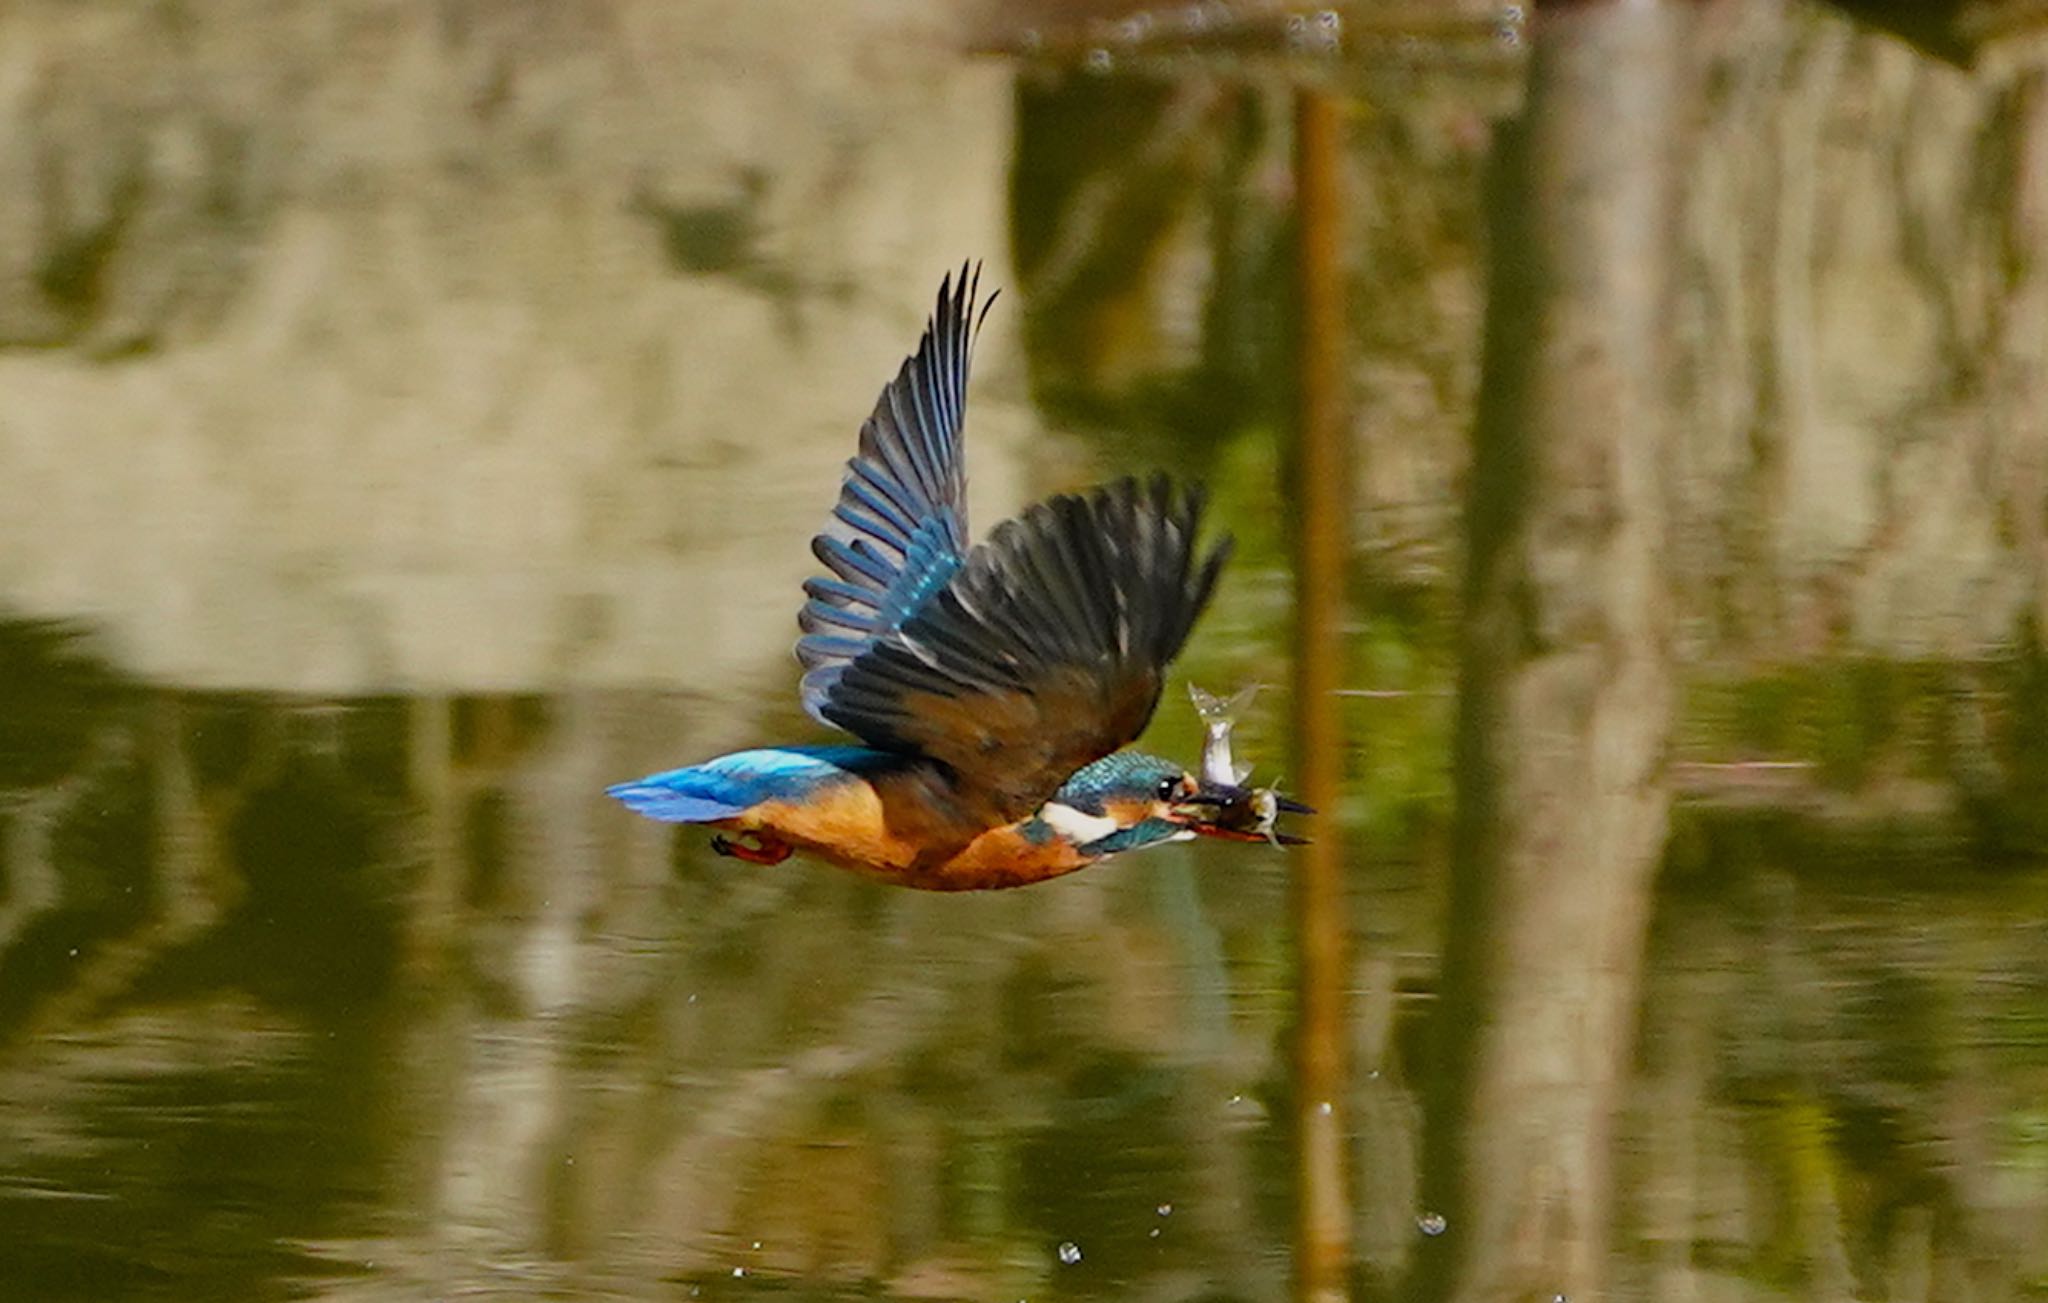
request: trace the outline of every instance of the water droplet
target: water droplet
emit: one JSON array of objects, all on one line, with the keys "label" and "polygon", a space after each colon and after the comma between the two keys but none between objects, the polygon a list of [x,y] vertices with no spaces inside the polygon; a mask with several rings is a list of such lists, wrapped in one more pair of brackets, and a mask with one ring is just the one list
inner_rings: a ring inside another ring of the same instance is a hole
[{"label": "water droplet", "polygon": [[1443,1215],[1432,1211],[1424,1213],[1417,1218],[1418,1229],[1425,1235],[1434,1237],[1443,1234],[1447,1228],[1447,1221]]},{"label": "water droplet", "polygon": [[1110,72],[1113,67],[1113,57],[1106,48],[1097,47],[1089,51],[1086,57],[1085,64],[1089,71],[1100,74]]},{"label": "water droplet", "polygon": [[1059,1260],[1062,1264],[1071,1266],[1080,1262],[1083,1257],[1080,1247],[1072,1241],[1065,1241],[1060,1244],[1057,1251]]},{"label": "water droplet", "polygon": [[1172,1214],[1173,1209],[1171,1203],[1163,1203],[1157,1206],[1156,1211],[1157,1215],[1161,1217],[1166,1217]]}]

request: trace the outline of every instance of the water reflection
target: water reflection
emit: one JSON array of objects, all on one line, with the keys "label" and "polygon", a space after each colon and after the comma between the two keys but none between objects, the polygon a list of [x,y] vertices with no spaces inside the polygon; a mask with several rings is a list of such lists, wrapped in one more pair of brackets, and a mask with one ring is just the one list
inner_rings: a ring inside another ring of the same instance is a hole
[{"label": "water reflection", "polygon": [[[866,6],[748,7],[725,28],[673,5],[623,3],[615,25],[452,9],[339,38],[322,21],[272,33],[314,93],[283,95],[276,62],[204,17],[169,57],[144,18],[100,30],[68,10],[0,16],[0,42],[44,91],[0,111],[65,183],[47,221],[0,215],[50,276],[0,275],[0,601],[0,765],[0,1297],[31,1299],[492,1296],[1281,1299],[1294,1277],[1296,1186],[1295,954],[1286,860],[1230,847],[1169,848],[1011,896],[926,899],[798,864],[749,871],[613,810],[604,783],[763,737],[797,736],[786,651],[803,552],[860,414],[913,332],[937,268],[1014,242],[1013,311],[983,342],[972,437],[981,523],[1038,489],[1159,462],[1210,478],[1242,553],[1184,668],[1205,685],[1290,681],[1294,209],[1287,91],[1230,65],[1120,77],[972,62]],[[1611,1298],[2022,1298],[2048,1276],[2048,926],[2040,447],[2043,82],[2026,64],[1967,77],[1818,13],[1713,5],[1692,34],[1670,324],[1676,374],[1661,451],[1677,709],[1658,778],[1676,802],[1614,1079],[1478,1118],[1503,1158],[1471,1170],[1481,1184],[1590,1131],[1606,1176],[1541,1172],[1538,1230],[1607,1203],[1591,1234]],[[1340,695],[1326,705],[1352,743],[1335,817],[1347,844],[1348,1154],[1354,1297],[1451,1294],[1484,1226],[1440,1169],[1480,1128],[1437,1106],[1466,980],[1519,934],[1526,958],[1578,943],[1472,920],[1451,886],[1459,833],[1453,739],[1475,656],[1459,569],[1541,501],[1463,517],[1489,301],[1480,182],[1521,93],[1519,64],[1435,64],[1409,48],[1360,69],[1347,156],[1357,483]],[[1542,1036],[1510,1063],[1537,1069],[1584,1027],[1585,991],[1529,988]],[[1294,743],[1286,692],[1268,694],[1239,743],[1273,773]],[[1171,704],[1153,746],[1193,756],[1193,717]]]},{"label": "water reflection", "polygon": [[[106,673],[65,711],[74,766],[10,797],[0,1276],[17,1297],[445,1297],[462,1290],[721,1297],[796,1289],[810,1297],[1277,1296],[1285,1290],[1291,1221],[1288,951],[1283,870],[1275,862],[1177,850],[1014,897],[936,902],[817,870],[748,872],[605,815],[589,776],[634,764],[662,699],[600,696],[314,703],[122,688]],[[2048,933],[2035,874],[1920,879],[1870,856],[1844,878],[1802,847],[1701,810],[1651,943],[1641,1059],[1618,1136],[1617,1289],[1660,1299],[1732,1282],[1862,1280],[1998,1281],[2034,1252],[2045,1160],[2037,1100],[2048,1047]],[[1443,1215],[1415,1195],[1421,1016],[1432,1004],[1433,893],[1395,869],[1352,902],[1372,941],[1356,972],[1360,1257],[1389,1278]],[[50,672],[82,677],[81,663],[38,628],[27,633]]]}]

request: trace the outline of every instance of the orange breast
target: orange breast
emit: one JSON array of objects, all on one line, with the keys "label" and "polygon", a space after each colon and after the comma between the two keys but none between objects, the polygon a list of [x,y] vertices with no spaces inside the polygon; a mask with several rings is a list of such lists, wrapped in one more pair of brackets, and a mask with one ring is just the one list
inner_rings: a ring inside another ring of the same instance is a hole
[{"label": "orange breast", "polygon": [[1065,843],[1038,844],[1023,836],[1020,823],[991,829],[964,827],[915,795],[879,789],[863,781],[834,785],[804,802],[766,801],[729,821],[729,827],[768,834],[828,863],[901,885],[933,891],[985,890],[1025,885],[1068,873],[1092,863]]},{"label": "orange breast", "polygon": [[908,884],[935,890],[986,890],[1023,886],[1069,873],[1095,862],[1095,857],[1083,857],[1069,842],[1035,843],[1021,834],[1019,823],[986,831],[934,869],[929,878]]}]

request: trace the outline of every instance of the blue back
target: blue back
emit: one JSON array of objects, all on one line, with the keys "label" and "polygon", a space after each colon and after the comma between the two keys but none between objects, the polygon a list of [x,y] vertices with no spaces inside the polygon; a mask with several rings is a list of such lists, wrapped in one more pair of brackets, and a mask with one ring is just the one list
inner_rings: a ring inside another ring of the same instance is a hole
[{"label": "blue back", "polygon": [[842,782],[862,781],[872,775],[904,763],[903,757],[855,745],[760,748],[723,755],[698,765],[660,773],[610,787],[606,792],[638,813],[661,821],[693,823],[713,822],[737,816],[752,806],[771,800],[798,800]]}]

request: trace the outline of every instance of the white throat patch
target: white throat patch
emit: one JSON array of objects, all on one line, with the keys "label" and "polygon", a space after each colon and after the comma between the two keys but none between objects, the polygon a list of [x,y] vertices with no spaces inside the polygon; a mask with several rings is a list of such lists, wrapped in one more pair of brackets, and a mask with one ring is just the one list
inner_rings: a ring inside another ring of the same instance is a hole
[{"label": "white throat patch", "polygon": [[1063,837],[1077,844],[1092,843],[1120,830],[1121,826],[1115,819],[1105,815],[1092,815],[1056,801],[1049,801],[1038,810],[1038,817]]}]

